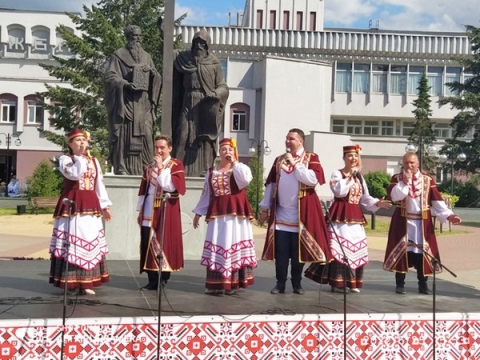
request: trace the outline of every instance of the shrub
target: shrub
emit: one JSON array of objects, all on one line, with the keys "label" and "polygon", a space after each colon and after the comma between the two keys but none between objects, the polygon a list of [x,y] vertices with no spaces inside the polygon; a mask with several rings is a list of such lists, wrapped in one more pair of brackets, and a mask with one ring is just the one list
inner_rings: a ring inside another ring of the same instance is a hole
[{"label": "shrub", "polygon": [[370,172],[364,175],[363,175],[369,191],[370,195],[373,197],[380,199],[384,198],[387,194],[387,189],[390,183],[391,176],[387,173],[383,171],[373,171],[375,172]]},{"label": "shrub", "polygon": [[32,176],[27,178],[28,187],[26,192],[29,200],[33,197],[59,196],[62,189],[63,177],[52,162],[48,160],[42,160],[36,167],[33,172]]},{"label": "shrub", "polygon": [[[257,207],[257,203],[260,202],[263,197],[264,191],[264,178],[263,176],[264,172],[262,167],[261,169],[257,156],[251,158],[248,164],[251,170],[253,178],[249,185],[247,186],[246,191],[247,197],[254,212],[255,212]],[[257,185],[258,187],[258,200],[257,197]]]}]

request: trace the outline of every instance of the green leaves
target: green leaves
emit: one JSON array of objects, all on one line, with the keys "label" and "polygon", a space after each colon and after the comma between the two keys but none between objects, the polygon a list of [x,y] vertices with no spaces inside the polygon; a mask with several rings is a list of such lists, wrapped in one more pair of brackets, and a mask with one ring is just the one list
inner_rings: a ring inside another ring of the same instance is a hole
[{"label": "green leaves", "polygon": [[101,0],[98,4],[90,7],[84,6],[84,16],[66,13],[83,35],[79,36],[74,34],[65,25],[58,25],[57,30],[62,36],[71,52],[75,55],[74,59],[54,56],[55,64],[40,64],[52,77],[62,81],[57,85],[45,85],[46,91],[37,94],[39,102],[50,112],[50,124],[54,129],[62,130],[62,136],[53,131],[40,131],[47,139],[66,149],[65,140],[63,134],[77,127],[81,128],[90,132],[92,136],[92,146],[95,153],[101,156],[100,163],[103,164],[108,155],[108,121],[104,101],[103,73],[107,59],[113,52],[126,44],[126,40],[123,33],[125,26],[133,24],[138,25],[142,28],[143,40],[143,48],[152,55],[157,68],[161,72],[161,55],[159,50],[161,45],[161,36],[157,24],[157,18],[163,14],[163,0]]}]

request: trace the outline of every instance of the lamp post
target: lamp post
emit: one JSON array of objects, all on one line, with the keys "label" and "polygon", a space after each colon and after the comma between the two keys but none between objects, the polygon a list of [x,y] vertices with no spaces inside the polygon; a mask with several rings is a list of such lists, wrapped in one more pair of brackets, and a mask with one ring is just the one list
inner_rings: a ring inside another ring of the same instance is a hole
[{"label": "lamp post", "polygon": [[[5,177],[5,185],[6,183],[5,190],[5,196],[8,196],[8,184],[9,180],[8,176],[10,165],[10,157],[9,159],[10,146],[12,138],[12,134],[8,133],[0,133],[0,135],[1,135],[5,136],[6,142],[6,151],[7,149],[5,160],[5,171],[4,169]],[[15,141],[15,146],[20,146],[22,142],[18,137]],[[2,141],[0,139],[0,145],[2,145]]]},{"label": "lamp post", "polygon": [[[450,152],[451,167],[450,171],[451,175],[451,190],[450,195],[453,195],[454,181],[454,164],[455,158],[456,158],[457,161],[464,162],[467,158],[466,154],[465,154],[461,148],[457,148],[453,146],[450,147],[451,153]],[[441,154],[439,157],[439,161],[442,163],[446,163],[448,161],[449,157],[445,154]],[[455,157],[456,149],[460,152],[456,155],[458,156]]]},{"label": "lamp post", "polygon": [[[254,154],[256,153],[257,157],[257,166],[256,193],[256,207],[255,211],[256,217],[258,220],[259,212],[259,203],[260,183],[260,176],[262,167],[260,161],[260,155],[263,150],[264,155],[268,155],[272,152],[266,140],[257,141],[259,140],[253,140],[249,149],[249,153]],[[255,142],[257,144],[257,148],[254,147]]]}]

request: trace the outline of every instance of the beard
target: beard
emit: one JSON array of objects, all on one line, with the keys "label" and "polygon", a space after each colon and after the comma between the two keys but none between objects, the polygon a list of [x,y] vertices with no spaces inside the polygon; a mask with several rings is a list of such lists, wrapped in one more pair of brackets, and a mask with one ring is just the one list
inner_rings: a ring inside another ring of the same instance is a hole
[{"label": "beard", "polygon": [[135,61],[138,63],[141,61],[141,57],[142,49],[143,49],[140,42],[136,41],[132,42],[127,43],[127,48],[130,52]]},{"label": "beard", "polygon": [[195,48],[193,54],[197,62],[198,62],[206,58],[208,54],[208,51],[205,49],[199,48]]}]

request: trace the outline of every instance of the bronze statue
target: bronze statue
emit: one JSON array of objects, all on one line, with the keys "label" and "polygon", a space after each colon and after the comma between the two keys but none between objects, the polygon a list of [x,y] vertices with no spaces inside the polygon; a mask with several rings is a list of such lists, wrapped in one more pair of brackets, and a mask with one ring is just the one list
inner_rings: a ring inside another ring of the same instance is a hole
[{"label": "bronze statue", "polygon": [[174,157],[179,158],[184,163],[186,176],[204,176],[208,168],[213,166],[217,153],[217,139],[222,126],[224,110],[229,93],[228,87],[224,80],[222,69],[218,58],[209,52],[211,48],[211,40],[209,35],[204,29],[196,33],[192,41],[191,49],[177,53],[174,63],[172,126]]},{"label": "bronze statue", "polygon": [[142,175],[145,166],[153,161],[154,149],[153,130],[162,82],[162,77],[156,70],[151,55],[142,49],[141,42],[141,28],[131,24],[123,30],[127,41],[126,46],[115,51],[109,59],[104,79],[105,93],[105,101],[108,113],[109,125],[109,139],[110,159],[114,169],[114,173],[118,175]]}]

